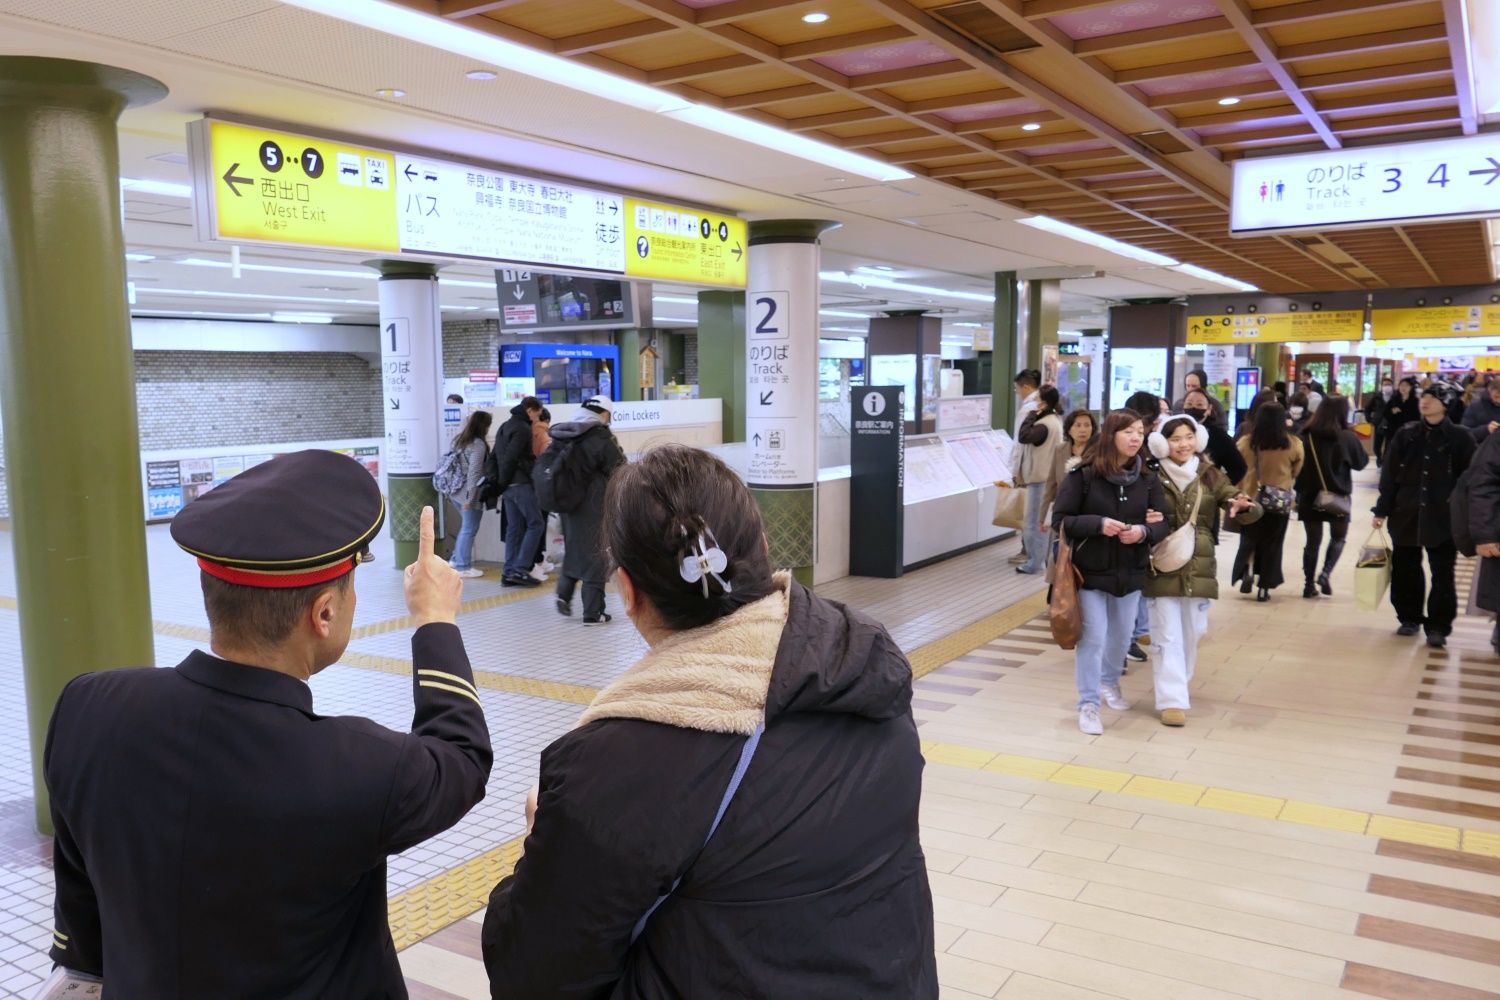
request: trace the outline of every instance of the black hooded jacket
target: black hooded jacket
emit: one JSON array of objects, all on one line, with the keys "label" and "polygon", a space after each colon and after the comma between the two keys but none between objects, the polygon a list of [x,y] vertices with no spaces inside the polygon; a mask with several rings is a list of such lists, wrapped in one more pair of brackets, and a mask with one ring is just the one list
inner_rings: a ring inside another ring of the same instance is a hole
[{"label": "black hooded jacket", "polygon": [[519,403],[510,410],[511,415],[500,427],[496,433],[494,447],[492,452],[496,466],[495,480],[501,493],[513,485],[520,484],[531,485],[535,459],[532,447],[532,423],[523,405]]},{"label": "black hooded jacket", "polygon": [[[483,930],[483,951],[493,997],[515,1000],[654,1000],[711,998],[932,1000],[937,997],[932,902],[917,828],[923,758],[911,710],[911,667],[882,626],[791,582],[786,622],[770,668],[764,734],[739,790],[712,839],[704,843],[746,738],[625,717],[587,722],[542,752],[540,808],[515,872],[493,891]],[[631,945],[633,925],[679,876],[682,880]]]}]

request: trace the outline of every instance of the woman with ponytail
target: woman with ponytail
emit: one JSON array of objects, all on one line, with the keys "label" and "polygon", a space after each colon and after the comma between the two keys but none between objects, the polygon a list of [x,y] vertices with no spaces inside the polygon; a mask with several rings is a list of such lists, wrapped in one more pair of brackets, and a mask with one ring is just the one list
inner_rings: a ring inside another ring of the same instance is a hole
[{"label": "woman with ponytail", "polygon": [[622,604],[649,649],[640,660],[597,695],[574,730],[543,750],[540,781],[522,859],[491,895],[483,932],[483,953],[494,997],[567,997],[626,1000],[662,997],[894,997],[928,1000],[937,998],[932,901],[917,827],[923,757],[911,711],[911,667],[883,627],[773,571],[759,507],[743,482],[720,460],[700,450],[674,445],[655,449],[613,475],[604,500],[604,532]]}]

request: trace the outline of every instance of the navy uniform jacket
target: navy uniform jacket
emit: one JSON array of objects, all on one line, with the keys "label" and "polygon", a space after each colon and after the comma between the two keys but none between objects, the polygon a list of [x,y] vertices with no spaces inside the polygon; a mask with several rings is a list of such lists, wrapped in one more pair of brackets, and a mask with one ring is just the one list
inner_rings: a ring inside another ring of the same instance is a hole
[{"label": "navy uniform jacket", "polygon": [[453,624],[424,625],[413,637],[415,712],[411,734],[396,733],[364,718],[317,716],[308,685],[292,677],[195,652],[175,669],[130,669],[83,675],[67,685],[56,706],[46,742],[44,769],[55,827],[56,929],[51,958],[70,968],[104,977],[108,995],[119,1000],[405,998],[407,994],[387,923],[386,859],[452,826],[482,799],[492,760],[488,731],[459,631]]}]

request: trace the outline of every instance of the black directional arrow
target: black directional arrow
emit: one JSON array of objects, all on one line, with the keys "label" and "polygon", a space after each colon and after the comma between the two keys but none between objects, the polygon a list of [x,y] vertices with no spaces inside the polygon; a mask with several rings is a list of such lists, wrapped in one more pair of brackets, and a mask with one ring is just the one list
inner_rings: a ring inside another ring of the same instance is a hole
[{"label": "black directional arrow", "polygon": [[766,406],[771,404],[771,400],[774,390],[760,392],[760,405]]},{"label": "black directional arrow", "polygon": [[392,410],[398,410],[401,408],[399,399],[392,397],[390,400]]},{"label": "black directional arrow", "polygon": [[735,248],[730,251],[731,254],[735,256],[737,260],[743,258],[743,249],[740,243],[737,241]]},{"label": "black directional arrow", "polygon": [[404,171],[403,172],[409,181],[414,181],[418,178],[419,173],[415,171],[412,164],[408,163]]},{"label": "black directional arrow", "polygon": [[756,433],[753,438],[753,442],[755,446],[759,447],[761,443],[762,439],[760,434]]},{"label": "black directional arrow", "polygon": [[222,178],[236,197],[243,197],[242,191],[235,185],[242,185],[249,186],[255,182],[250,178],[237,176],[235,172],[240,164],[236,162],[231,165]]},{"label": "black directional arrow", "polygon": [[1492,157],[1485,157],[1491,165],[1489,168],[1484,168],[1469,171],[1469,176],[1485,175],[1489,175],[1489,179],[1485,182],[1485,186],[1492,184],[1500,177],[1500,161]]}]

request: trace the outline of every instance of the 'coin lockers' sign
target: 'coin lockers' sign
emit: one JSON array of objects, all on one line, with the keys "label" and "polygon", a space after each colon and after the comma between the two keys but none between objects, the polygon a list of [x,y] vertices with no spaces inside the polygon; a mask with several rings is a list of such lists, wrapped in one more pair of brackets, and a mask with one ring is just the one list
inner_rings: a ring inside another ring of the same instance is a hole
[{"label": "'coin lockers' sign", "polygon": [[636,199],[604,189],[488,166],[368,148],[361,144],[215,119],[204,119],[188,125],[196,217],[200,239],[389,254],[403,253],[744,288],[747,225],[733,215]]}]

